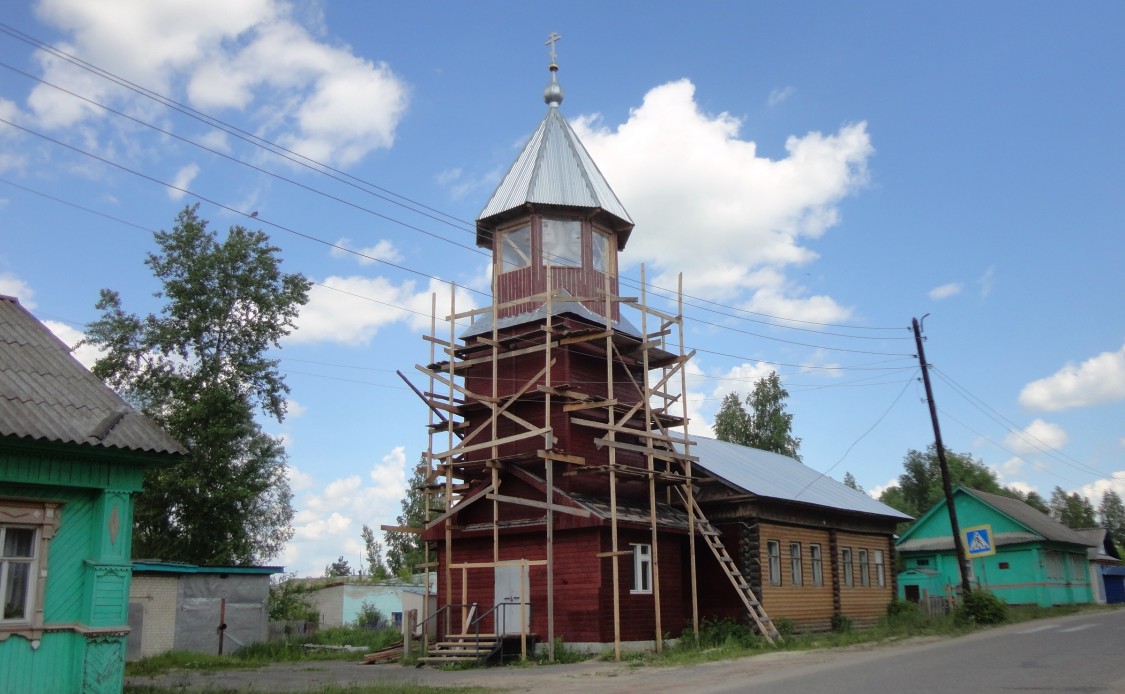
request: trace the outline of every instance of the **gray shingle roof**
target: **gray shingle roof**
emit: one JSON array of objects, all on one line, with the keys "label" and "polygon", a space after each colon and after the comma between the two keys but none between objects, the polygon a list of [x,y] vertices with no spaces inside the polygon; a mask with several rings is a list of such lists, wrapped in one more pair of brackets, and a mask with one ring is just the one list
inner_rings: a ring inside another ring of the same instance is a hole
[{"label": "gray shingle roof", "polygon": [[0,295],[0,440],[19,439],[161,454],[183,454],[185,449],[157,425],[135,410],[83,366],[71,355],[68,347],[12,297]]},{"label": "gray shingle roof", "polygon": [[733,487],[760,497],[810,504],[842,510],[875,515],[908,521],[910,517],[787,456],[713,439],[694,436],[690,454],[699,458],[694,469],[701,468]]},{"label": "gray shingle roof", "polygon": [[478,217],[478,227],[489,219],[531,203],[601,209],[620,220],[627,229],[632,229],[633,222],[568,123],[556,107],[549,107],[547,114]]}]

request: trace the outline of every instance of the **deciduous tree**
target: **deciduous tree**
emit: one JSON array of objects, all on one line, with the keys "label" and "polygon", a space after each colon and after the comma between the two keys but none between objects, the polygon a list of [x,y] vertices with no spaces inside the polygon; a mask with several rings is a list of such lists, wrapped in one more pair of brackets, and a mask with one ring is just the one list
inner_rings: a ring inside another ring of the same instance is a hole
[{"label": "deciduous tree", "polygon": [[307,300],[310,283],[302,275],[282,273],[279,252],[265,233],[234,225],[222,240],[197,216],[198,204],[181,211],[172,230],[154,234],[159,250],[145,261],[162,287],[155,295],[164,302],[159,313],[141,317],[124,311],[119,293],[105,288],[97,305],[103,315],[89,327],[87,341],[106,351],[92,371],[150,416],[191,451],[179,466],[150,470],[136,504],[133,555],[204,564],[251,564],[277,556],[292,533],[291,495],[285,470],[286,454],[279,440],[264,433],[254,416],[259,412],[280,421],[285,415],[288,388],[268,350],[290,332],[299,309]]},{"label": "deciduous tree", "polygon": [[383,560],[383,552],[381,543],[377,540],[374,532],[368,525],[364,524],[361,531],[361,537],[364,542],[368,576],[376,580],[385,580],[388,576],[388,572]]},{"label": "deciduous tree", "polygon": [[[422,542],[417,534],[387,531],[384,536],[387,568],[392,575],[407,576],[415,572],[415,567],[426,560]],[[428,521],[426,510],[425,487],[428,481],[428,462],[424,453],[407,484],[406,492],[401,502],[401,513],[397,516],[396,523],[399,527],[424,528]],[[440,491],[431,494],[429,507],[439,512],[443,510],[444,496]]]},{"label": "deciduous tree", "polygon": [[1088,528],[1096,526],[1095,510],[1091,502],[1085,497],[1075,492],[1068,495],[1061,487],[1055,486],[1049,504],[1052,517],[1056,520],[1070,528]]},{"label": "deciduous tree", "polygon": [[792,415],[786,411],[787,390],[781,385],[780,378],[776,372],[757,381],[752,391],[746,396],[745,407],[734,392],[725,396],[716,415],[714,428],[717,439],[781,454],[800,460],[799,448],[801,439],[792,436]]}]

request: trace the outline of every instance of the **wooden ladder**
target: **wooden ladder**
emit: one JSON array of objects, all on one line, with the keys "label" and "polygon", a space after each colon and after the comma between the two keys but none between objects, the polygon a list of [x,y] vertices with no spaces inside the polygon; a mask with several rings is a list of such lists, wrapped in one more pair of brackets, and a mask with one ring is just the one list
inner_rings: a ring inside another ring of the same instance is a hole
[{"label": "wooden ladder", "polygon": [[[743,603],[748,613],[762,635],[773,645],[777,645],[775,638],[778,642],[782,638],[753,591],[748,581],[743,575],[721,541],[721,534],[704,515],[698,504],[692,502],[690,506],[694,513],[697,532],[702,536],[721,566]],[[684,493],[680,490],[680,496],[686,501]]]}]

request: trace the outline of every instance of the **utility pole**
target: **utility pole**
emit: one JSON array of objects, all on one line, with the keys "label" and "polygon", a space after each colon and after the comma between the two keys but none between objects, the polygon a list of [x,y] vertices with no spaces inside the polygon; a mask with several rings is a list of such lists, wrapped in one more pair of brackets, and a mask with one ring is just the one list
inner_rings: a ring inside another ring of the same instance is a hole
[{"label": "utility pole", "polygon": [[942,477],[943,487],[953,535],[955,551],[960,571],[963,595],[968,595],[971,591],[968,562],[965,552],[953,499],[950,475],[940,430],[937,412],[928,371],[928,366],[925,356],[919,318],[913,318],[912,323],[919,360],[933,427],[937,454]]}]

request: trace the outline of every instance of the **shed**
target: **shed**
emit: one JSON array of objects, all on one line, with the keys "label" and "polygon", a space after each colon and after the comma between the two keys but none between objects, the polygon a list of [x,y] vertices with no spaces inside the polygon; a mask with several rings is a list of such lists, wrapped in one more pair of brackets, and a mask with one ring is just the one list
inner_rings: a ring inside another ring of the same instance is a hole
[{"label": "shed", "polygon": [[1122,583],[1125,573],[1121,564],[1121,558],[1112,535],[1107,528],[1086,528],[1075,531],[1092,543],[1086,552],[1090,563],[1090,577],[1094,599],[1099,604],[1113,604],[1125,602],[1125,587]]},{"label": "shed", "polygon": [[132,573],[131,556],[133,496],[141,490],[145,471],[154,466],[175,464],[185,452],[181,445],[123,400],[71,356],[69,348],[12,297],[0,296],[0,545],[4,550],[0,565],[0,590],[4,605],[0,628],[0,665],[6,691],[26,693],[120,692],[123,684],[128,598]]},{"label": "shed", "polygon": [[[1090,603],[1094,601],[1087,552],[1093,541],[1017,499],[958,486],[952,495],[962,533],[977,533],[990,547],[970,562],[972,584],[993,593],[1010,604],[1036,604],[1044,606]],[[931,590],[932,576],[924,580],[914,569],[932,570],[941,576],[940,585],[951,591],[961,583],[949,517],[944,500],[932,508],[898,539],[897,545],[906,569],[899,574],[899,596],[918,601],[923,590]]]},{"label": "shed", "polygon": [[422,604],[427,593],[429,601],[428,614],[436,609],[436,583],[432,572],[429,577],[431,581],[428,592],[421,578],[418,582],[388,581],[362,583],[344,580],[334,581],[315,588],[310,595],[310,601],[320,614],[320,627],[337,627],[356,623],[365,604],[375,608],[387,619],[390,626],[401,628],[403,611],[417,609],[420,616],[423,612]]},{"label": "shed", "polygon": [[133,562],[134,579],[129,593],[128,634],[126,656],[130,661],[174,650],[219,654],[235,652],[241,648],[267,639],[270,577],[283,571],[282,567],[246,567],[200,566],[194,564],[145,560]]}]

